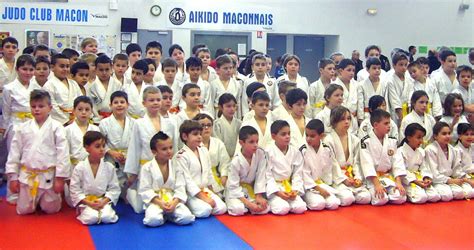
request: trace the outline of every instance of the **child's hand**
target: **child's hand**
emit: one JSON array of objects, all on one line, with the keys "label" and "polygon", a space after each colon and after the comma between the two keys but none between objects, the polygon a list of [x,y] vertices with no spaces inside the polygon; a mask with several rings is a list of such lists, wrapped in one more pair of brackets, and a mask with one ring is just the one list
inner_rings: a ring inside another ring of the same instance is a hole
[{"label": "child's hand", "polygon": [[255,200],[256,203],[261,207],[262,211],[266,209],[267,209],[268,204],[266,199],[261,196],[262,195],[257,194]]},{"label": "child's hand", "polygon": [[102,198],[98,200],[98,204],[97,205],[99,209],[101,209],[105,207],[105,205],[107,205],[110,201],[110,199],[105,197],[106,198]]},{"label": "child's hand", "polygon": [[107,152],[113,159],[121,164],[125,164],[125,159],[126,159],[124,155],[121,152],[113,150],[110,150]]},{"label": "child's hand", "polygon": [[354,186],[355,183],[353,178],[347,178],[343,183],[347,186],[349,187]]},{"label": "child's hand", "polygon": [[386,190],[385,189],[382,185],[378,184],[376,184],[375,187],[375,196],[380,199],[384,199],[383,198],[386,193]]},{"label": "child's hand", "polygon": [[324,197],[325,198],[326,198],[330,196],[330,193],[326,190],[322,188],[318,188],[320,189],[316,191],[319,191],[320,195]]},{"label": "child's hand", "polygon": [[205,193],[201,191],[197,195],[197,197],[210,205],[213,209],[216,205],[215,201]]},{"label": "child's hand", "polygon": [[18,193],[19,191],[19,181],[17,180],[12,180],[11,182],[10,180],[10,185],[9,187],[11,192],[14,193]]},{"label": "child's hand", "polygon": [[160,197],[156,196],[152,199],[152,201],[151,202],[156,205],[163,209],[164,209],[165,203],[158,198]]},{"label": "child's hand", "polygon": [[261,207],[256,204],[255,202],[251,202],[249,201],[246,205],[249,210],[254,213],[257,213],[262,211]]},{"label": "child's hand", "polygon": [[294,190],[292,190],[292,191],[288,193],[290,201],[291,200],[295,200],[298,194],[298,192]]},{"label": "child's hand", "polygon": [[170,213],[174,212],[176,208],[179,203],[179,199],[175,198],[174,198],[172,202],[169,204],[169,208],[168,209],[169,213]]},{"label": "child's hand", "polygon": [[289,193],[284,192],[282,191],[278,191],[276,194],[277,196],[285,200],[286,201],[290,200],[290,198]]},{"label": "child's hand", "polygon": [[420,187],[424,189],[427,187],[428,187],[428,186],[425,181],[416,180],[412,182],[414,183]]},{"label": "child's hand", "polygon": [[99,200],[94,200],[96,201],[88,202],[88,206],[98,211],[102,209],[101,204]]},{"label": "child's hand", "polygon": [[62,193],[64,190],[64,178],[56,177],[54,181],[54,191],[58,194]]},{"label": "child's hand", "polygon": [[464,183],[463,179],[448,179],[447,184],[454,184],[460,186]]},{"label": "child's hand", "polygon": [[396,185],[396,189],[399,190],[400,194],[402,195],[406,195],[406,191],[402,184],[397,183]]},{"label": "child's hand", "polygon": [[132,186],[135,182],[137,178],[137,175],[133,174],[130,174],[128,177],[127,181],[127,185],[128,187]]},{"label": "child's hand", "polygon": [[221,179],[222,186],[225,187],[226,185],[226,184],[228,177],[227,176],[223,176],[219,179]]},{"label": "child's hand", "polygon": [[466,177],[465,182],[469,184],[474,188],[474,180],[473,179],[469,179],[467,178]]}]

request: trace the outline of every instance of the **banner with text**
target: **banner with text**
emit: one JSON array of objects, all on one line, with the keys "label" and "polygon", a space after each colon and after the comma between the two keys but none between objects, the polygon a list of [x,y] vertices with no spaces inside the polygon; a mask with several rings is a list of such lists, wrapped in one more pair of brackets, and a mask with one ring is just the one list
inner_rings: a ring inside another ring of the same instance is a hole
[{"label": "banner with text", "polygon": [[210,30],[222,30],[245,31],[270,31],[274,30],[276,17],[274,11],[267,7],[262,5],[261,6],[243,7],[225,5],[220,3],[214,3],[211,5],[187,4],[184,3],[180,4],[169,4],[167,11],[167,23],[169,28],[197,29]]},{"label": "banner with text", "polygon": [[27,24],[43,24],[66,25],[102,26],[108,25],[109,21],[109,12],[106,4],[94,5],[95,6],[86,5],[63,3],[40,3],[36,2],[28,3],[0,2],[0,23],[13,23],[18,24],[22,23]]}]

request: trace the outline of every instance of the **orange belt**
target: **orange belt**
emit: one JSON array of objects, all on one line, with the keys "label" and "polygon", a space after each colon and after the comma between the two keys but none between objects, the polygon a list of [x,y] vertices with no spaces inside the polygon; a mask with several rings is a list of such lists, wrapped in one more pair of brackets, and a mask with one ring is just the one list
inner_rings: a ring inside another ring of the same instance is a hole
[{"label": "orange belt", "polygon": [[106,118],[112,115],[112,112],[100,111],[99,110],[99,115],[103,117],[101,118]]},{"label": "orange belt", "polygon": [[169,112],[174,114],[179,112],[180,110],[179,106],[175,106],[177,107],[173,107],[169,109]]}]

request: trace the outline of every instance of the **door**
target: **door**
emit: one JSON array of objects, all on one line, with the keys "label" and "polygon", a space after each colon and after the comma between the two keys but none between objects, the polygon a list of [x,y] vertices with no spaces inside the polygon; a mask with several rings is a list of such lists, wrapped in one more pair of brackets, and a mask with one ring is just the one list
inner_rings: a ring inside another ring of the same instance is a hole
[{"label": "door", "polygon": [[[268,34],[267,37],[267,53],[272,59],[273,64],[275,65],[276,63],[277,58],[281,56],[286,53],[287,53],[286,49],[287,43],[287,39],[286,35],[282,35]],[[273,66],[270,73],[271,76],[274,76],[275,66]]]},{"label": "door", "polygon": [[294,54],[298,56],[301,60],[300,75],[306,77],[310,83],[318,79],[319,78],[318,61],[324,57],[324,38],[319,36],[300,36],[294,35]]},{"label": "door", "polygon": [[167,31],[145,30],[140,30],[139,28],[138,33],[138,43],[142,49],[142,58],[144,58],[147,43],[151,41],[157,41],[162,44],[163,53],[162,57],[163,59],[168,57],[168,49],[172,44],[172,33],[171,31]]},{"label": "door", "polygon": [[211,56],[214,60],[216,50],[220,48],[229,48],[233,51],[237,52],[241,56],[246,56],[246,55],[250,49],[251,43],[251,33],[219,32],[209,32],[194,31],[192,34],[192,47],[197,44],[204,44],[211,50]]}]

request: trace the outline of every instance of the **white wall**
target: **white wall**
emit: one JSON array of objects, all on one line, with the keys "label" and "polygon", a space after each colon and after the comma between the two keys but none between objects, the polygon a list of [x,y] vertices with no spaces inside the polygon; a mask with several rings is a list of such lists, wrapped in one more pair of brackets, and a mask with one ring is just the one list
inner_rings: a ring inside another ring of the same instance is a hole
[{"label": "white wall", "polygon": [[[274,33],[294,34],[339,35],[326,41],[335,43],[327,47],[325,52],[328,56],[333,51],[338,50],[349,56],[353,49],[359,49],[362,53],[367,44],[377,44],[382,47],[384,54],[389,54],[391,49],[395,47],[401,47],[406,49],[409,45],[426,45],[433,47],[444,45],[465,47],[470,46],[474,47],[474,2],[470,0],[463,0],[471,4],[470,8],[464,12],[457,11],[462,0],[381,0],[377,1],[369,0],[299,0],[192,0],[193,4],[200,3],[211,8],[213,4],[224,3],[230,7],[240,6],[265,5],[271,8],[275,15]],[[61,26],[47,27],[40,25],[10,24],[1,24],[1,30],[10,30],[13,36],[18,36],[22,47],[24,43],[24,29],[47,28],[54,33],[75,34],[119,34],[121,17],[139,18],[138,29],[167,30],[168,6],[177,3],[189,3],[190,1],[126,0],[118,0],[118,10],[110,10],[110,24],[106,27],[97,27]],[[191,46],[190,41],[190,30],[176,29],[173,33],[173,42],[180,43],[189,54]],[[266,47],[266,32],[263,39],[257,39],[256,32],[252,34],[252,48],[265,51]],[[155,17],[150,14],[149,9],[154,3],[162,6],[163,12],[160,17]],[[69,0],[69,3],[92,4],[109,4],[104,0]],[[377,8],[378,12],[377,16],[368,16],[366,12],[367,8]],[[460,55],[458,59],[459,63],[467,63],[467,55]],[[117,40],[117,50],[120,44]],[[201,27],[205,31],[205,24]]]}]

